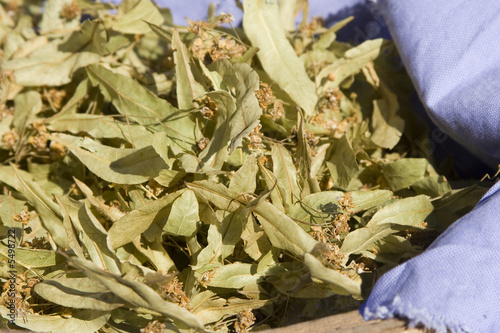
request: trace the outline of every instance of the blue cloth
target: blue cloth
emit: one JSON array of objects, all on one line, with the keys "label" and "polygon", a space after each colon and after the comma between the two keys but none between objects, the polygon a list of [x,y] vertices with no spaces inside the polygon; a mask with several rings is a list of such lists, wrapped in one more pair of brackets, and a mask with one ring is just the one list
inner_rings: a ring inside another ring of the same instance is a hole
[{"label": "blue cloth", "polygon": [[378,281],[369,298],[359,310],[365,320],[392,318],[396,316],[408,318],[412,324],[422,324],[439,332],[446,332],[447,327],[453,332],[499,332],[500,316],[500,288],[499,284],[500,268],[500,243],[498,239],[500,235],[499,210],[500,200],[500,183],[497,183],[485,196],[471,212],[453,224],[422,254],[398,266],[381,277]]},{"label": "blue cloth", "polygon": [[[358,44],[367,39],[387,37],[386,24],[389,29],[429,116],[438,127],[495,170],[500,160],[500,44],[498,40],[500,33],[500,4],[499,0],[469,1],[420,0],[416,1],[379,0],[375,10],[364,0],[310,0],[310,15],[327,15],[327,21],[332,23],[353,14],[359,18],[341,30],[340,39]],[[381,318],[406,317],[413,324],[421,323],[438,331],[491,333],[500,331],[500,256],[500,183],[497,183],[471,212],[452,225],[422,254],[400,265],[380,278],[369,298],[359,310],[366,320]],[[175,24],[185,24],[185,17],[195,20],[205,19],[209,0],[155,0],[158,5],[172,9]],[[233,0],[214,0],[219,11],[232,12],[238,25],[243,13],[235,7]]]},{"label": "blue cloth", "polygon": [[[500,65],[500,45],[497,41],[500,30],[500,2],[490,0],[480,2],[429,0],[410,1],[380,0],[378,8],[384,15],[406,66],[431,119],[444,131],[493,168],[497,166],[500,160]],[[446,332],[447,327],[453,332],[500,332],[500,286],[498,282],[500,275],[500,225],[499,221],[500,183],[497,183],[471,212],[452,225],[422,254],[404,263],[382,276],[360,311],[366,320],[399,316],[407,318],[414,324],[421,323],[440,332]]]},{"label": "blue cloth", "polygon": [[378,9],[385,17],[404,62],[427,109],[432,120],[445,132],[495,169],[500,159],[500,146],[499,142],[500,124],[499,120],[500,98],[498,94],[500,86],[500,43],[497,42],[500,31],[500,2],[492,0],[486,0],[479,3],[462,0],[452,1],[434,0],[402,1],[380,0]]}]

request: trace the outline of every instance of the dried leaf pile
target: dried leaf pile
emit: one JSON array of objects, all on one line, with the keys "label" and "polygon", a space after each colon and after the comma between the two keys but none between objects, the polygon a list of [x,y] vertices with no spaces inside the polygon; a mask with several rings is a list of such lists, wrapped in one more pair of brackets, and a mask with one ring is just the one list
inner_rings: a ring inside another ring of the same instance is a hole
[{"label": "dried leaf pile", "polygon": [[[43,332],[191,332],[196,331],[239,332],[278,326],[357,308],[380,274],[422,251],[437,234],[473,207],[485,190],[474,187],[453,190],[445,178],[439,175],[414,143],[428,135],[412,112],[409,99],[414,89],[400,65],[393,42],[380,39],[367,41],[356,46],[336,41],[336,33],[350,18],[325,29],[320,18],[304,21],[296,30],[292,14],[301,1],[244,0],[243,28],[230,27],[231,14],[216,15],[214,7],[210,7],[207,22],[190,22],[188,27],[173,26],[170,10],[157,8],[150,0],[125,0],[118,6],[83,0],[47,0],[42,8],[37,0],[1,1],[0,41],[3,55],[0,126],[1,236],[0,255],[5,263],[10,257],[7,245],[7,230],[15,228],[18,240],[16,251],[16,326]],[[7,327],[9,266],[1,264],[0,276],[4,285],[0,302],[1,327]]]}]

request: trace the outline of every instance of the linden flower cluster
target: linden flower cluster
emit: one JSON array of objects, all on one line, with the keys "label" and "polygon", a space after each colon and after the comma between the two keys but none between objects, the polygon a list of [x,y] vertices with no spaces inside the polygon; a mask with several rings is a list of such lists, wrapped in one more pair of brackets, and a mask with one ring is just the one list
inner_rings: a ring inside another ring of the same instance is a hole
[{"label": "linden flower cluster", "polygon": [[201,138],[197,143],[197,145],[200,150],[204,150],[208,144],[210,140],[209,138],[205,137]]},{"label": "linden flower cluster", "polygon": [[67,152],[65,146],[58,143],[54,141],[49,141],[49,135],[45,125],[41,122],[34,122],[33,127],[37,132],[34,136],[30,136],[28,140],[29,144],[33,147],[38,154],[44,155],[48,154],[54,160],[59,159],[65,156]]},{"label": "linden flower cluster", "polygon": [[241,312],[236,315],[237,320],[234,325],[234,328],[236,332],[247,332],[250,327],[255,323],[256,318],[252,311],[253,310],[245,310]]},{"label": "linden flower cluster", "polygon": [[260,130],[262,127],[261,123],[258,126],[254,128],[252,132],[248,135],[249,140],[247,143],[248,148],[252,150],[256,150],[261,149],[265,146],[262,142],[262,136],[263,136]]},{"label": "linden flower cluster", "polygon": [[199,103],[203,105],[200,110],[200,112],[205,119],[210,120],[214,118],[214,117],[217,113],[218,109],[217,105],[214,100],[209,97],[210,96],[206,96],[202,99],[200,98],[196,100]]},{"label": "linden flower cluster", "polygon": [[334,227],[332,231],[334,236],[337,240],[341,240],[350,231],[350,227],[348,223],[351,216],[354,213],[355,209],[352,198],[347,192],[340,198],[338,202],[341,208],[345,213],[336,215],[332,223]]},{"label": "linden flower cluster", "polygon": [[65,90],[59,90],[52,88],[47,91],[44,91],[43,95],[41,96],[46,100],[47,100],[52,107],[58,110],[62,107],[63,101],[67,94]]},{"label": "linden flower cluster", "polygon": [[310,37],[319,32],[317,31],[319,30],[325,26],[325,21],[323,17],[319,16],[313,16],[308,24],[301,28],[300,31],[307,36]]},{"label": "linden flower cluster", "polygon": [[162,193],[165,189],[163,186],[158,183],[153,179],[149,180],[147,185],[145,186],[148,191],[147,193],[146,191],[146,198],[147,196],[149,200],[150,199],[153,197],[156,197]]},{"label": "linden flower cluster", "polygon": [[5,134],[2,137],[2,146],[6,148],[8,150],[13,150],[15,147],[19,139],[19,135],[15,129],[3,133]]},{"label": "linden flower cluster", "polygon": [[333,131],[333,137],[337,139],[341,138],[345,133],[348,128],[354,124],[359,123],[359,119],[355,116],[346,117],[340,121],[336,121],[329,119],[325,119],[326,117],[324,113],[320,113],[310,118],[310,123],[311,123],[321,127],[329,129]]},{"label": "linden flower cluster", "polygon": [[13,219],[18,222],[28,225],[31,219],[31,215],[28,210],[27,207],[24,207],[20,213],[13,216]]},{"label": "linden flower cluster", "polygon": [[25,247],[33,249],[39,249],[52,250],[52,247],[50,243],[46,238],[42,237],[36,237],[31,241],[24,241],[22,244],[23,247]]},{"label": "linden flower cluster", "polygon": [[328,262],[337,265],[342,262],[345,258],[345,254],[341,253],[339,246],[335,244],[327,243],[328,251],[327,251],[322,254],[326,259]]},{"label": "linden flower cluster", "polygon": [[[24,274],[21,274],[16,277],[15,290],[15,295],[14,299],[15,307],[18,316],[22,316],[24,314],[34,314],[34,310],[30,307],[34,303],[33,294],[34,286],[42,281],[37,278],[26,278]],[[10,301],[10,288],[10,280],[7,280],[3,287],[3,292],[0,298],[0,305],[7,305]]]},{"label": "linden flower cluster", "polygon": [[[260,107],[263,111],[265,116],[270,116],[274,121],[284,116],[285,111],[282,103],[276,99],[271,88],[267,83],[260,82],[260,89],[255,92]],[[272,107],[270,108],[270,104]]]},{"label": "linden flower cluster", "polygon": [[182,289],[183,287],[183,283],[179,281],[177,277],[174,277],[170,282],[165,285],[161,287],[162,294],[164,298],[170,298],[176,303],[183,308],[187,309],[191,309],[191,304],[189,298],[187,297]]},{"label": "linden flower cluster", "polygon": [[202,286],[206,288],[209,283],[211,282],[215,275],[215,270],[210,270],[208,271],[203,273],[199,280],[199,282]]},{"label": "linden flower cluster", "polygon": [[155,320],[150,322],[149,321],[148,325],[140,330],[141,333],[163,333],[166,326],[165,324],[157,320]]},{"label": "linden flower cluster", "polygon": [[246,47],[237,43],[232,37],[228,36],[226,37],[220,36],[215,39],[214,43],[211,48],[210,52],[210,56],[213,61],[217,61],[221,59],[225,59],[236,58],[242,56],[246,51]]},{"label": "linden flower cluster", "polygon": [[62,12],[61,10],[60,16],[69,20],[75,19],[77,17],[81,14],[81,8],[79,4],[78,4],[76,0],[73,0],[72,3],[68,4],[64,6]]},{"label": "linden flower cluster", "polygon": [[190,47],[190,49],[194,56],[199,59],[205,61],[209,55],[211,61],[214,62],[223,59],[228,59],[240,57],[247,51],[247,47],[238,42],[231,35],[223,35],[218,31],[212,30],[220,23],[228,23],[234,20],[233,16],[230,14],[224,14],[220,16],[218,20],[211,24],[203,21],[194,21],[188,20],[189,25],[187,29],[192,33],[198,35],[193,41]]}]

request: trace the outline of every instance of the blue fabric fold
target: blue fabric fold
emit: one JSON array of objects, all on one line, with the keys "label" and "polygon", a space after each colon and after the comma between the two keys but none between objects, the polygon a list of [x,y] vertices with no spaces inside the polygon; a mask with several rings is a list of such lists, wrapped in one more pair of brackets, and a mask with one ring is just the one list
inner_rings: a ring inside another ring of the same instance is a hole
[{"label": "blue fabric fold", "polygon": [[498,239],[500,232],[499,214],[500,196],[500,183],[496,183],[471,212],[453,224],[422,254],[398,266],[381,277],[377,283],[369,298],[359,310],[365,320],[401,317],[409,319],[412,327],[421,324],[438,332],[447,332],[447,328],[454,332],[498,332],[500,320],[500,288],[498,281],[500,274],[500,243]]},{"label": "blue fabric fold", "polygon": [[498,40],[500,29],[500,2],[491,0],[476,2],[460,0],[455,1],[431,0],[408,1],[380,0],[378,8],[380,13],[384,16],[404,62],[413,80],[420,97],[427,109],[430,117],[438,127],[492,167],[496,169],[500,160],[500,126],[500,94],[500,44]]},{"label": "blue fabric fold", "polygon": [[[405,64],[430,117],[438,127],[464,146],[494,169],[500,161],[500,44],[496,42],[500,31],[500,3],[496,1],[484,1],[480,2],[423,0],[413,1],[379,0],[379,10],[384,16]],[[499,221],[500,183],[496,183],[471,212],[453,224],[422,254],[398,266],[380,278],[370,296],[360,309],[365,320],[401,317],[409,319],[412,326],[422,324],[439,332],[471,332],[488,333],[499,332],[500,314],[500,287],[498,280],[500,273],[500,225]]]}]

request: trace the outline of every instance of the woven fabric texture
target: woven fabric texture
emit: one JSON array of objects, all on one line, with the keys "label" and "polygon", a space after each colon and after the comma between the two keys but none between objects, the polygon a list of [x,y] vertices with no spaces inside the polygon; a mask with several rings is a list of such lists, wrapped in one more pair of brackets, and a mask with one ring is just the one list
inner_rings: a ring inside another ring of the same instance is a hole
[{"label": "woven fabric texture", "polygon": [[[409,1],[379,0],[379,10],[384,16],[405,64],[431,119],[444,131],[493,168],[500,162],[500,46],[498,41],[500,29],[500,2],[486,0],[481,2],[429,0]],[[365,320],[398,316],[409,318],[413,324],[421,323],[440,332],[446,332],[447,328],[454,332],[500,332],[500,286],[497,281],[500,274],[500,225],[499,221],[500,187],[498,182],[471,212],[448,228],[424,253],[386,273],[377,283],[370,297],[360,310]]]}]

